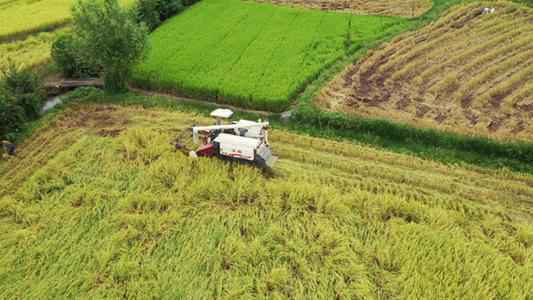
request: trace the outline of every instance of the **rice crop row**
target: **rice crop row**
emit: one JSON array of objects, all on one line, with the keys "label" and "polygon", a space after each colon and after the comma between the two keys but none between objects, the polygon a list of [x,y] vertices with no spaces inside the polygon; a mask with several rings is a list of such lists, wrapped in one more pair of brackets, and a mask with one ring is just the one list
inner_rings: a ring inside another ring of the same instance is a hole
[{"label": "rice crop row", "polygon": [[400,18],[350,15],[281,7],[233,0],[224,2],[207,0],[196,5],[182,14],[171,19],[151,35],[152,48],[147,58],[136,70],[134,77],[136,84],[144,87],[170,91],[186,96],[204,98],[254,108],[279,111],[287,108],[297,93],[325,67],[367,42],[377,39],[390,30],[401,30],[408,22]]},{"label": "rice crop row", "polygon": [[270,139],[280,159],[273,178],[264,177],[258,170],[213,159],[192,159],[174,150],[170,142],[178,136],[186,143],[190,137],[186,131],[190,124],[206,124],[213,121],[193,114],[155,109],[83,104],[68,109],[22,145],[18,157],[0,164],[0,245],[4,251],[0,259],[0,298],[164,298],[224,299],[235,298],[296,298],[316,299],[435,298],[443,299],[472,298],[528,299],[532,297],[533,213],[533,179],[530,175],[442,164],[353,144],[303,136],[274,129]]},{"label": "rice crop row", "polygon": [[1,70],[8,66],[10,62],[25,68],[30,68],[42,65],[50,60],[50,48],[55,38],[61,31],[56,31],[54,32],[46,32],[37,34],[30,36],[23,40],[19,40],[10,42],[0,43],[0,70]]}]

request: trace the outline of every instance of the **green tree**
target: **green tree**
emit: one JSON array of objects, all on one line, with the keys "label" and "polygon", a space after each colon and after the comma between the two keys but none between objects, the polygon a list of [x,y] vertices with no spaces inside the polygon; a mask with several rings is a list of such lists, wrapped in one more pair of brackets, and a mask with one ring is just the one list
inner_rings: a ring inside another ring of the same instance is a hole
[{"label": "green tree", "polygon": [[16,104],[16,99],[5,87],[1,82],[0,84],[0,140],[7,139],[12,139],[21,129],[25,121],[26,121],[24,109]]},{"label": "green tree", "polygon": [[52,45],[51,50],[51,55],[55,63],[59,68],[65,77],[70,78],[86,78],[98,76],[101,70],[100,67],[84,60],[84,57],[80,57],[80,43],[76,35],[70,33],[65,33],[58,36]]},{"label": "green tree", "polygon": [[[33,120],[38,118],[43,104],[46,99],[42,85],[42,79],[29,69],[23,69],[11,62],[5,69],[0,71],[0,79],[1,77],[0,87],[3,91],[0,94],[1,101],[4,101],[4,108],[7,107],[6,104],[17,106],[21,108],[26,119]],[[11,99],[8,101],[5,99]]]},{"label": "green tree", "polygon": [[132,67],[143,58],[148,46],[148,31],[145,25],[136,23],[133,15],[127,10],[121,7],[117,0],[105,0],[101,1],[87,0],[80,0],[73,6],[73,32],[80,40],[80,50],[84,60],[96,66],[101,66],[104,80],[105,89],[112,92],[119,92],[127,90],[127,81],[131,73]]}]

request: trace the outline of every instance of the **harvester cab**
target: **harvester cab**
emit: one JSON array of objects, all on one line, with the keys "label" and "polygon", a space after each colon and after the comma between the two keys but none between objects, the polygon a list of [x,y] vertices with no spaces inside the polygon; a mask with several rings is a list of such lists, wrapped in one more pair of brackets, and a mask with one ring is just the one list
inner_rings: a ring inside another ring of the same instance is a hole
[{"label": "harvester cab", "polygon": [[268,140],[268,135],[269,123],[258,120],[257,122],[246,120],[242,120],[231,122],[229,121],[233,115],[232,111],[228,109],[217,109],[210,114],[216,119],[215,125],[209,126],[196,126],[192,128],[193,142],[199,145],[198,150],[189,152],[191,157],[210,157],[215,156],[220,158],[233,160],[255,164],[259,167],[264,168],[272,168],[277,159],[272,153]]}]

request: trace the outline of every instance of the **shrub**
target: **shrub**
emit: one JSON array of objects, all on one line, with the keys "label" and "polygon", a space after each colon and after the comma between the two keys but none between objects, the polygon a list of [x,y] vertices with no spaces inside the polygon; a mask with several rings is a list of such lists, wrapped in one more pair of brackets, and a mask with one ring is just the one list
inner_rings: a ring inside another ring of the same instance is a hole
[{"label": "shrub", "polygon": [[189,2],[190,1],[174,0],[159,0],[160,4],[159,10],[160,16],[160,20],[163,21],[173,16],[183,10],[185,2]]},{"label": "shrub", "polygon": [[138,0],[134,11],[137,22],[146,24],[146,25],[150,31],[153,31],[156,27],[160,25],[161,21],[160,12],[159,13],[160,0]]},{"label": "shrub", "polygon": [[199,0],[182,0],[183,5],[185,6],[189,6],[195,3],[201,1]]},{"label": "shrub", "polygon": [[39,117],[44,100],[42,96],[36,93],[28,93],[26,94],[16,95],[16,105],[23,109],[25,116],[30,120],[34,120]]},{"label": "shrub", "polygon": [[42,84],[40,78],[29,70],[23,70],[12,64],[10,64],[6,69],[2,71],[0,86],[0,139],[14,139],[23,126],[24,122],[38,118],[42,105],[45,99],[42,88]]},{"label": "shrub", "polygon": [[54,61],[65,77],[72,78],[84,78],[97,76],[101,68],[97,66],[92,66],[81,56],[80,43],[73,34],[63,34],[58,37],[52,45],[51,54]]},{"label": "shrub", "polygon": [[13,99],[10,102],[22,109],[27,119],[36,119],[39,115],[43,103],[45,99],[40,78],[29,70],[19,68],[12,64],[3,71],[3,84],[4,94],[11,95]]},{"label": "shrub", "polygon": [[159,26],[162,22],[178,13],[183,10],[185,5],[189,5],[197,1],[169,0],[138,0],[137,4],[135,7],[135,12],[134,12],[136,19],[139,23],[143,23],[152,31]]},{"label": "shrub", "polygon": [[25,116],[24,109],[16,104],[16,100],[14,96],[6,89],[4,87],[0,87],[0,139],[7,139],[11,140],[16,133],[21,130],[22,126],[26,119]]},{"label": "shrub", "polygon": [[41,87],[41,83],[39,78],[33,73],[31,71],[22,69],[15,65],[11,63],[2,71],[3,75],[3,85],[6,90],[14,94],[23,94],[32,93],[38,91]]}]

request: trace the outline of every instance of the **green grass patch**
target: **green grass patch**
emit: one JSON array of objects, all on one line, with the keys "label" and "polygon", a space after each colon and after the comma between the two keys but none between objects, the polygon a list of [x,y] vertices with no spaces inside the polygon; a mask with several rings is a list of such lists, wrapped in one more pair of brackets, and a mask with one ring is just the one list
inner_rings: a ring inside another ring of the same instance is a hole
[{"label": "green grass patch", "polygon": [[399,32],[410,23],[406,19],[391,17],[363,16],[290,8],[233,0],[224,1],[206,0],[168,21],[151,35],[152,48],[146,60],[136,70],[134,77],[136,84],[143,87],[174,92],[184,96],[204,98],[224,103],[229,103],[251,108],[279,111],[286,109],[299,92],[325,68],[369,41],[375,40],[390,31]]}]

